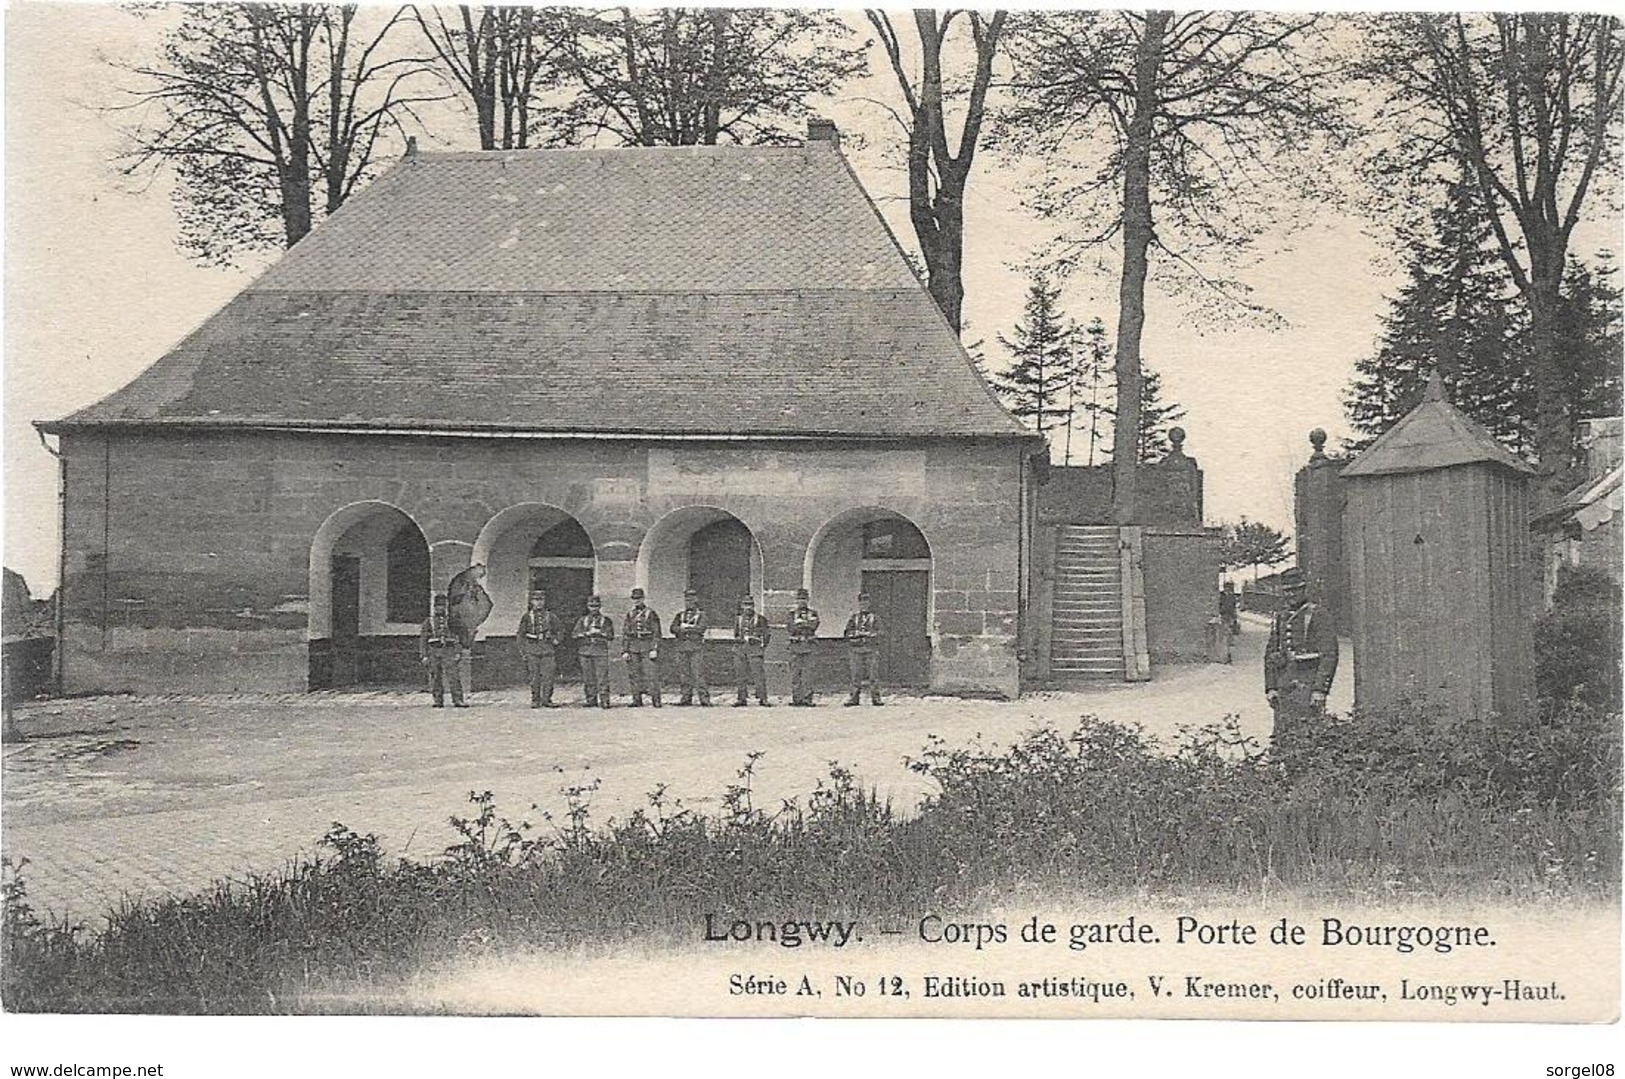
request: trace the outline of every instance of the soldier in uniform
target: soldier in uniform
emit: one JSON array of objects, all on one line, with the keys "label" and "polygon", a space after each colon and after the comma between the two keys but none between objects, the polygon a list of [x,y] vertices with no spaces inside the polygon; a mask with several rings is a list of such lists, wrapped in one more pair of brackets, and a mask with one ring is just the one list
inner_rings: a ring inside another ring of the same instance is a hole
[{"label": "soldier in uniform", "polygon": [[767,618],[756,612],[753,598],[746,596],[741,601],[734,632],[736,643],[735,662],[737,689],[735,707],[746,706],[750,689],[754,687],[759,706],[768,707],[764,660],[766,646],[770,640],[771,632]]},{"label": "soldier in uniform", "polygon": [[582,671],[585,707],[590,707],[596,702],[600,708],[610,708],[609,674],[608,669],[609,646],[615,635],[613,621],[601,613],[602,598],[595,594],[588,599],[588,611],[575,622],[571,635],[576,641]]},{"label": "soldier in uniform", "polygon": [[427,671],[434,708],[444,707],[446,691],[449,687],[454,707],[466,707],[461,684],[455,674],[462,648],[460,640],[454,631],[449,617],[447,596],[436,595],[433,600],[431,616],[422,624],[420,639],[420,661]]},{"label": "soldier in uniform", "polygon": [[1301,570],[1293,567],[1282,574],[1284,607],[1274,615],[1264,658],[1265,693],[1274,713],[1272,742],[1276,745],[1300,732],[1314,718],[1322,714],[1338,665],[1338,639],[1330,617],[1307,597],[1307,579]]},{"label": "soldier in uniform", "polygon": [[632,691],[632,707],[641,707],[645,693],[649,696],[654,708],[662,707],[662,693],[657,663],[659,644],[661,637],[661,623],[658,613],[645,605],[645,591],[641,588],[634,588],[630,595],[633,606],[625,616],[623,628],[623,659],[626,663]]},{"label": "soldier in uniform", "polygon": [[562,627],[555,614],[547,609],[545,593],[538,590],[531,595],[529,608],[520,619],[516,634],[526,665],[530,690],[532,708],[555,707],[552,700],[556,671],[555,649],[564,637]]},{"label": "soldier in uniform", "polygon": [[688,588],[684,594],[685,608],[673,620],[670,627],[674,638],[682,691],[678,705],[691,706],[697,693],[700,706],[710,706],[710,700],[703,667],[703,650],[705,634],[708,627],[706,614],[697,604],[697,591]]},{"label": "soldier in uniform", "polygon": [[844,704],[848,706],[859,706],[865,679],[869,684],[872,706],[882,706],[878,675],[878,651],[881,629],[877,615],[871,609],[871,597],[866,591],[858,594],[858,611],[849,618],[843,634],[848,643],[851,692]]},{"label": "soldier in uniform", "polygon": [[477,631],[491,612],[493,603],[482,583],[486,576],[486,567],[482,564],[475,564],[453,576],[447,587],[448,610],[453,630],[461,642],[461,650],[458,660],[458,673],[463,699],[470,697],[472,692],[472,655]]},{"label": "soldier in uniform", "polygon": [[814,641],[820,622],[818,612],[809,608],[809,590],[802,588],[796,591],[797,606],[791,613],[788,624],[792,695],[791,706],[813,707],[813,686],[809,670],[810,660],[815,648]]}]

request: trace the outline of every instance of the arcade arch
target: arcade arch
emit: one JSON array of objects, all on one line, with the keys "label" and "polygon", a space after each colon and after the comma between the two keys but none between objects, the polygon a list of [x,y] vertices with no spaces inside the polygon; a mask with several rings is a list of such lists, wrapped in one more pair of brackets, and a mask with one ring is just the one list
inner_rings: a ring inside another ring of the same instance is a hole
[{"label": "arcade arch", "polygon": [[671,511],[654,524],[645,535],[637,558],[636,581],[646,590],[649,604],[668,619],[684,606],[683,595],[686,588],[696,589],[700,605],[707,611],[713,630],[730,625],[741,598],[749,593],[761,608],[765,583],[765,564],[760,544],[746,524],[727,511],[711,506],[690,506]]}]

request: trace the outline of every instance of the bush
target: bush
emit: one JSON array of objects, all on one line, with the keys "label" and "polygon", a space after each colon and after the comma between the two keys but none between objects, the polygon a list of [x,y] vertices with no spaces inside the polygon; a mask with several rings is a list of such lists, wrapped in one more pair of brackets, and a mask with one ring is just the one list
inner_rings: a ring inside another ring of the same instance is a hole
[{"label": "bush", "polygon": [[1272,755],[1298,783],[1328,789],[1345,798],[1419,799],[1449,794],[1464,795],[1489,808],[1550,805],[1566,809],[1598,804],[1618,798],[1621,770],[1621,732],[1618,717],[1577,701],[1547,709],[1538,720],[1514,721],[1494,717],[1478,720],[1458,720],[1423,706],[1401,704],[1372,713],[1325,716],[1321,722],[1302,725],[1291,742],[1275,748]]},{"label": "bush", "polygon": [[1604,571],[1582,567],[1561,569],[1552,609],[1537,620],[1534,633],[1537,692],[1548,708],[1574,699],[1596,710],[1619,712],[1622,699],[1621,657],[1622,647],[1621,629],[1625,622],[1620,586]]},{"label": "bush", "polygon": [[471,815],[451,818],[459,839],[434,860],[386,862],[375,838],[336,824],[321,841],[320,855],[274,874],[182,896],[124,904],[94,933],[36,916],[15,866],[6,868],[0,998],[10,1010],[167,1012],[328,1011],[362,1007],[356,992],[386,994],[425,966],[469,959],[489,950],[695,939],[703,915],[901,918],[972,911],[1012,894],[1189,894],[1206,888],[1259,896],[1292,890],[1347,899],[1464,895],[1477,899],[1618,894],[1620,741],[1608,718],[1575,703],[1538,728],[1442,728],[1421,715],[1333,718],[1294,755],[1266,754],[1230,720],[1187,731],[1170,753],[1137,729],[1085,718],[1073,732],[1037,729],[1009,748],[950,747],[935,739],[911,765],[940,788],[910,816],[900,815],[837,763],[807,797],[769,809],[756,806],[751,785],[760,754],[749,755],[714,816],[693,813],[658,787],[631,817],[595,827],[590,816],[596,782],[566,782],[564,817],[516,824],[500,815],[489,792],[470,792]]}]

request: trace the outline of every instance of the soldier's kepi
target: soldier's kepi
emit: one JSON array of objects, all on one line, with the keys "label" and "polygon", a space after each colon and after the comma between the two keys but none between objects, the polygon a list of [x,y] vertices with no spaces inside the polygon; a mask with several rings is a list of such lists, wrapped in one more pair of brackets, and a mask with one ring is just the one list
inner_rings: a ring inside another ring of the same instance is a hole
[{"label": "soldier's kepi", "polygon": [[1338,643],[1335,627],[1327,614],[1307,597],[1307,579],[1301,570],[1293,567],[1282,574],[1283,608],[1274,615],[1264,658],[1265,693],[1275,714],[1272,741],[1277,747],[1302,733],[1307,721],[1322,714],[1338,665]]}]

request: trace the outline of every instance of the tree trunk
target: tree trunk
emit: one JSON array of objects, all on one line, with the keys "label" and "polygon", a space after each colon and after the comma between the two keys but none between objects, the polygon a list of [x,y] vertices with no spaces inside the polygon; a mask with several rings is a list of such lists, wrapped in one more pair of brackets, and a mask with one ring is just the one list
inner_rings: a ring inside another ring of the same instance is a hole
[{"label": "tree trunk", "polygon": [[1136,51],[1134,104],[1128,128],[1125,150],[1123,224],[1124,250],[1119,302],[1118,343],[1116,359],[1117,407],[1113,436],[1113,520],[1121,525],[1135,522],[1137,511],[1138,446],[1141,410],[1141,341],[1145,318],[1144,296],[1148,270],[1148,251],[1154,235],[1150,194],[1150,173],[1155,114],[1158,106],[1158,81],[1169,14],[1165,11],[1147,12],[1142,37]]},{"label": "tree trunk", "polygon": [[1562,258],[1548,252],[1536,253],[1537,244],[1531,243],[1530,289],[1527,298],[1529,310],[1531,345],[1530,364],[1536,395],[1535,440],[1540,480],[1537,496],[1543,500],[1553,500],[1570,486],[1573,448],[1573,418],[1569,413],[1569,383],[1560,344]]},{"label": "tree trunk", "polygon": [[961,328],[964,291],[962,276],[963,244],[963,180],[947,178],[939,182],[931,215],[934,227],[928,232],[920,233],[921,248],[927,267],[929,292],[956,334]]}]

